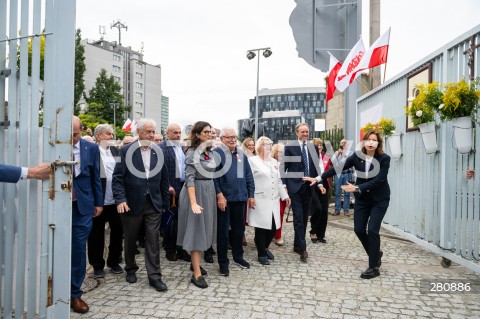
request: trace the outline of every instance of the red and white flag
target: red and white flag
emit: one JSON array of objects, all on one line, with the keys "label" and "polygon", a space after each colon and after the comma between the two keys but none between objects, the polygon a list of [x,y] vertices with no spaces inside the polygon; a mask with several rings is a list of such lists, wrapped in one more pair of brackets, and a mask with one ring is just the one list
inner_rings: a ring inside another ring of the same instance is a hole
[{"label": "red and white flag", "polygon": [[328,52],[330,56],[329,69],[329,74],[327,84],[327,88],[326,103],[333,98],[336,88],[335,84],[335,80],[339,71],[342,66],[342,64],[329,52]]},{"label": "red and white flag", "polygon": [[132,134],[134,132],[136,132],[137,126],[137,121],[136,123],[135,119],[133,119],[131,125],[131,130]]},{"label": "red and white flag", "polygon": [[336,89],[342,92],[361,74],[357,73],[360,65],[361,61],[365,54],[365,50],[362,38],[360,38],[348,55],[338,73],[335,80],[335,85]]},{"label": "red and white flag", "polygon": [[387,63],[389,44],[389,40],[391,28],[390,28],[377,39],[367,51],[361,61],[357,71],[358,72],[372,68],[379,65]]},{"label": "red and white flag", "polygon": [[389,40],[391,28],[389,28],[386,32],[377,39],[367,51],[365,55],[360,64],[360,68],[367,69],[372,68],[379,65],[387,63],[389,44]]},{"label": "red and white flag", "polygon": [[131,130],[132,121],[128,118],[127,119],[124,124],[122,128],[122,130],[126,132],[130,132]]}]

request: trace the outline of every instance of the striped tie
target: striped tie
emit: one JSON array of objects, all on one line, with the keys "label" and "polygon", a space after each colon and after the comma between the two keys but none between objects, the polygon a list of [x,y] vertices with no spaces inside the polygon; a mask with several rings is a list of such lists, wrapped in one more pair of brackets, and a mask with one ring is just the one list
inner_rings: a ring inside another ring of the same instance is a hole
[{"label": "striped tie", "polygon": [[309,176],[309,168],[307,155],[306,150],[306,145],[305,141],[302,145],[302,160],[304,167],[304,176]]}]

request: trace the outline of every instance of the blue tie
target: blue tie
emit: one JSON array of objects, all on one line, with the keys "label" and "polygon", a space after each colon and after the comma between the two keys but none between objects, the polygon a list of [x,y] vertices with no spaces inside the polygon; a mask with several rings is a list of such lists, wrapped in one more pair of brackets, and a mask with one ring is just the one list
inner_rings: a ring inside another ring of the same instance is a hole
[{"label": "blue tie", "polygon": [[309,168],[307,155],[306,150],[306,143],[303,143],[302,146],[302,160],[304,167],[304,176],[309,176]]}]

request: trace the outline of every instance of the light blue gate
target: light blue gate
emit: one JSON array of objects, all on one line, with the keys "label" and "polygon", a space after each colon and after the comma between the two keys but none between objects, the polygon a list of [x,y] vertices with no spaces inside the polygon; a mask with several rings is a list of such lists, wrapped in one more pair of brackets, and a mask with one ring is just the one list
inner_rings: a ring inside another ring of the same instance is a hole
[{"label": "light blue gate", "polygon": [[[50,181],[41,182],[31,180],[10,184],[0,183],[0,297],[2,318],[68,318],[70,311],[69,301],[70,297],[71,204],[70,189],[71,176],[68,164],[71,159],[71,121],[73,109],[75,15],[75,0],[0,0],[0,162],[27,167],[46,161],[53,163]],[[41,37],[45,37],[44,81],[40,81]],[[39,127],[39,107],[43,99],[43,126]]]},{"label": "light blue gate", "polygon": [[[475,271],[480,272],[479,254],[480,204],[480,158],[477,153],[480,149],[480,129],[477,123],[474,130],[474,142],[473,151],[465,155],[456,152],[453,137],[453,130],[451,122],[441,123],[437,117],[437,132],[438,152],[429,156],[425,152],[421,134],[417,131],[407,131],[404,107],[407,103],[407,87],[410,76],[431,64],[431,80],[442,83],[453,82],[470,78],[469,53],[471,42],[480,43],[480,24],[426,57],[382,85],[357,100],[357,133],[362,113],[383,104],[382,116],[394,119],[397,125],[397,132],[401,133],[402,156],[397,160],[392,160],[388,178],[392,192],[390,206],[384,221],[386,228],[425,247],[449,260],[459,263]],[[473,68],[475,77],[479,76],[480,48],[472,52],[475,61]],[[466,179],[465,172],[467,168],[476,170],[476,176],[472,179]]]}]

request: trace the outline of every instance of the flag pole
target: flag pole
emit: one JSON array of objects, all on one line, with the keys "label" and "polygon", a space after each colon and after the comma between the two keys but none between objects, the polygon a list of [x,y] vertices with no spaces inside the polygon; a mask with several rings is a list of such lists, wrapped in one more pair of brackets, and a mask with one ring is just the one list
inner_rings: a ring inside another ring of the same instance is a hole
[{"label": "flag pole", "polygon": [[384,73],[382,85],[385,81],[386,76],[387,62],[389,61],[386,61],[384,69]]},{"label": "flag pole", "polygon": [[368,92],[369,90],[357,77],[355,80]]}]

